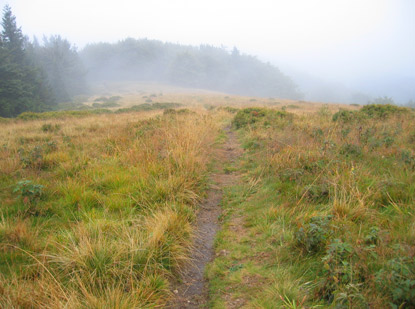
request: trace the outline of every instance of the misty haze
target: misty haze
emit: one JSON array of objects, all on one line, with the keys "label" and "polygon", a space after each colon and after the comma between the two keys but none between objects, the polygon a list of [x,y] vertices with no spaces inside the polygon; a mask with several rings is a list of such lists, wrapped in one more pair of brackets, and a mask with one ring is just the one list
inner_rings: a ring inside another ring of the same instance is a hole
[{"label": "misty haze", "polygon": [[190,0],[118,1],[100,0],[0,0],[1,15],[0,28],[0,308],[369,308],[415,308],[415,0],[246,0],[208,1]]},{"label": "misty haze", "polygon": [[214,2],[208,4],[195,1],[156,1],[144,4],[121,1],[115,5],[110,2],[86,2],[56,3],[50,0],[37,1],[8,1],[17,17],[17,23],[31,42],[36,37],[36,44],[45,45],[43,37],[59,36],[69,44],[68,48],[78,52],[86,82],[90,84],[97,81],[134,80],[160,82],[183,86],[215,90],[235,94],[261,96],[273,96],[314,101],[364,104],[378,97],[388,97],[396,103],[405,105],[414,100],[415,68],[415,24],[414,19],[415,4],[410,1],[343,1],[336,3],[329,1],[280,3],[273,1],[260,1],[254,4],[249,2],[227,1],[225,5]]}]

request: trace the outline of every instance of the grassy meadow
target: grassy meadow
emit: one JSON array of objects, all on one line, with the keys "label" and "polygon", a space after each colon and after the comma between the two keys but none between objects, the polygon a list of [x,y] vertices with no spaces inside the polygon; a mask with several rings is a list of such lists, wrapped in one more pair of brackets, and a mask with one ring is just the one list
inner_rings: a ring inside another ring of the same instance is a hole
[{"label": "grassy meadow", "polygon": [[222,146],[225,126],[231,125],[238,135],[244,154],[227,167],[225,172],[239,174],[237,183],[223,187],[221,229],[215,240],[216,259],[207,266],[206,276],[209,280],[209,307],[216,308],[413,308],[415,296],[415,115],[412,110],[393,106],[357,106],[314,103],[266,98],[246,98],[215,93],[197,92],[186,94],[151,87],[137,93],[128,88],[90,98],[83,110],[50,112],[41,114],[27,113],[15,119],[0,119],[0,308],[127,308],[164,307],[173,296],[172,283],[189,261],[198,206],[210,184],[209,175],[214,172],[215,151]]},{"label": "grassy meadow", "polygon": [[164,114],[159,111],[106,114],[43,120],[15,120],[1,125],[0,134],[0,307],[38,307],[135,308],[163,305],[170,296],[169,279],[176,275],[187,258],[193,230],[191,225],[195,217],[196,206],[203,196],[210,159],[219,130],[218,122],[205,112],[167,110]]},{"label": "grassy meadow", "polygon": [[324,106],[313,113],[295,115],[287,111],[258,108],[240,109],[233,120],[233,126],[238,132],[246,155],[233,167],[241,173],[241,183],[226,189],[223,205],[223,227],[216,240],[216,259],[209,267],[207,274],[211,284],[211,306],[217,308],[311,308],[318,307],[351,308],[415,308],[415,155],[415,115],[412,110],[387,105],[383,106],[369,105],[357,111],[342,110],[334,113]]}]

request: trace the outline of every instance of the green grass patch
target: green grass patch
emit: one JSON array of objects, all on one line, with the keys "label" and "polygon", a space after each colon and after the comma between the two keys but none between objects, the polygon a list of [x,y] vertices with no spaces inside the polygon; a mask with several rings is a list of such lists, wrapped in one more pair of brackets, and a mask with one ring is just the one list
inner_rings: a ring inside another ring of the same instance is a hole
[{"label": "green grass patch", "polygon": [[293,118],[282,125],[262,125],[272,110],[246,109],[235,115],[234,124],[239,130],[242,145],[247,150],[239,165],[233,166],[245,175],[241,183],[226,190],[223,202],[223,228],[216,241],[217,258],[206,272],[211,280],[212,308],[228,307],[237,304],[251,308],[297,307],[370,308],[413,308],[415,281],[414,262],[415,232],[414,188],[415,172],[413,161],[414,148],[410,146],[411,133],[414,129],[413,112],[400,107],[384,105],[370,105],[358,111],[340,111],[331,119],[320,113]]}]

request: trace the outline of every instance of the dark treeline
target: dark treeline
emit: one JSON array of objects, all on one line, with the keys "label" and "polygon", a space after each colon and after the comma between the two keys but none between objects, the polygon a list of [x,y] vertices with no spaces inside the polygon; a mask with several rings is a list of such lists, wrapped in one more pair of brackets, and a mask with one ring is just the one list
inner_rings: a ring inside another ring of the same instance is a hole
[{"label": "dark treeline", "polygon": [[85,92],[86,88],[85,78],[85,71],[76,51],[69,42],[55,35],[50,38],[44,38],[42,46],[35,40],[31,43],[17,26],[16,21],[9,6],[6,6],[3,11],[3,17],[1,22],[2,30],[0,34],[0,117],[13,117],[25,111],[42,111],[55,109],[58,103],[70,100],[73,96]]},{"label": "dark treeline", "polygon": [[49,87],[47,86],[47,82],[42,70],[37,67],[31,53],[32,47],[28,41],[23,35],[20,28],[16,26],[15,18],[12,14],[10,8],[6,5],[1,24],[3,29],[0,35],[0,116],[8,117],[16,115],[27,110],[40,111],[49,108],[53,103]]},{"label": "dark treeline", "polygon": [[66,40],[58,36],[45,37],[40,44],[36,38],[31,42],[18,26],[9,6],[5,6],[1,23],[2,30],[0,34],[0,117],[13,117],[25,111],[41,111],[57,109],[60,103],[69,102],[77,95],[87,93],[87,83],[106,81],[147,81],[167,83],[179,86],[213,90],[242,95],[299,99],[302,95],[293,81],[277,68],[254,57],[240,53],[235,47],[231,53],[224,49],[205,45],[198,47],[167,43],[159,41],[143,39],[138,40],[130,38],[114,44],[104,43],[90,44],[79,52]]},{"label": "dark treeline", "polygon": [[252,56],[241,54],[235,47],[231,53],[224,49],[206,45],[201,45],[200,47],[186,46],[158,41],[143,39],[138,40],[129,38],[114,44],[100,43],[87,45],[80,53],[82,59],[88,71],[88,76],[91,81],[110,81],[131,80],[154,81],[172,84],[180,86],[216,90],[234,94],[269,97],[279,97],[296,99],[301,98],[301,94],[292,80],[273,66],[262,62]]}]

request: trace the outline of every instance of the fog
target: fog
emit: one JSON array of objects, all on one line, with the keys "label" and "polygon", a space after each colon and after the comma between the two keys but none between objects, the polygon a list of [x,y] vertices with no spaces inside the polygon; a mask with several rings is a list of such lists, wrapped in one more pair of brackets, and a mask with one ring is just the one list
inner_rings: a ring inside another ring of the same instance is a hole
[{"label": "fog", "polygon": [[115,43],[126,38],[157,40],[191,46],[212,45],[231,52],[235,46],[244,54],[254,55],[263,62],[269,62],[277,67],[297,84],[307,100],[318,100],[330,102],[347,102],[360,101],[380,96],[390,96],[398,103],[404,104],[410,100],[415,100],[415,1],[409,0],[314,0],[277,1],[273,0],[240,1],[230,0],[194,1],[178,0],[132,1],[121,0],[117,1],[79,0],[66,1],[46,0],[0,0],[1,8],[6,4],[10,5],[24,34],[39,37],[58,34],[75,44],[80,52],[90,43],[104,42]]}]

